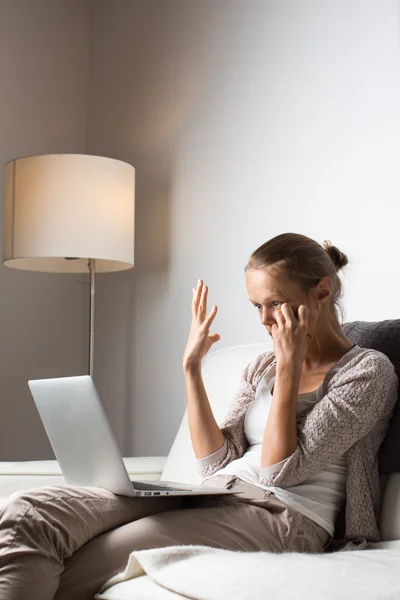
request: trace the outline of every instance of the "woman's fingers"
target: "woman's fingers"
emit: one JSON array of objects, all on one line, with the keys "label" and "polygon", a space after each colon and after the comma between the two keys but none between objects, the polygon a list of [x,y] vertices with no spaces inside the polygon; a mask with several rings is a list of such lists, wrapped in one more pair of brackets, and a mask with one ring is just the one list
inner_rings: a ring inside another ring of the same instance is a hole
[{"label": "woman's fingers", "polygon": [[199,280],[197,287],[192,289],[194,294],[192,306],[192,316],[198,318],[203,322],[206,314],[207,304],[207,299],[208,287],[204,284],[202,280]]},{"label": "woman's fingers", "polygon": [[207,316],[207,309],[208,287],[202,280],[200,280],[195,288],[192,288],[193,295],[192,308],[192,319],[199,319],[201,324],[205,321],[207,321],[207,326],[210,326],[217,312],[217,306],[214,304],[209,314]]},{"label": "woman's fingers", "polygon": [[199,309],[198,315],[202,322],[203,322],[206,316],[207,308],[207,301],[208,287],[205,285],[203,285],[202,293],[201,293]]},{"label": "woman's fingers", "polygon": [[202,280],[199,280],[197,285],[193,290],[192,314],[192,318],[197,318],[197,309],[199,301],[201,295],[202,285]]},{"label": "woman's fingers", "polygon": [[213,306],[206,320],[207,320],[207,324],[210,328],[212,322],[214,319],[216,315],[217,311],[217,307],[218,306],[214,305]]},{"label": "woman's fingers", "polygon": [[196,302],[196,309],[197,307],[201,297],[202,288],[202,284],[201,279],[196,288],[195,300]]},{"label": "woman's fingers", "polygon": [[192,291],[193,291],[192,308],[192,319],[196,318],[197,311],[196,308],[196,302],[197,288],[193,288]]},{"label": "woman's fingers", "polygon": [[285,316],[283,313],[283,310],[281,306],[280,309],[281,310],[278,310],[275,317],[278,322],[279,323],[283,325],[286,321]]}]

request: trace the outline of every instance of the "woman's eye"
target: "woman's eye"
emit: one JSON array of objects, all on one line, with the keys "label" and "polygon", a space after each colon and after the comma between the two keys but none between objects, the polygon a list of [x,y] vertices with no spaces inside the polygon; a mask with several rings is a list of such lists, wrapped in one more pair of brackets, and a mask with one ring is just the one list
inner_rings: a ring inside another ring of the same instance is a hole
[{"label": "woman's eye", "polygon": [[[275,301],[271,304],[277,304],[281,305],[284,303],[277,301]],[[261,305],[257,304],[254,306],[259,310],[261,309]]]}]

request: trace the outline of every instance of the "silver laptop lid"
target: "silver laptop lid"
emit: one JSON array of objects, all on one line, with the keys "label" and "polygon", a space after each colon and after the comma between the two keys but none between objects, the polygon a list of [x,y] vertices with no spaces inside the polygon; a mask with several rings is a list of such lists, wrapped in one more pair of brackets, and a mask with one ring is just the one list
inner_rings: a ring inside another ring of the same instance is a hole
[{"label": "silver laptop lid", "polygon": [[76,485],[102,487],[124,495],[134,495],[133,486],[126,469],[119,449],[93,381],[89,375],[71,377],[31,380],[28,384],[55,454],[67,484]]}]

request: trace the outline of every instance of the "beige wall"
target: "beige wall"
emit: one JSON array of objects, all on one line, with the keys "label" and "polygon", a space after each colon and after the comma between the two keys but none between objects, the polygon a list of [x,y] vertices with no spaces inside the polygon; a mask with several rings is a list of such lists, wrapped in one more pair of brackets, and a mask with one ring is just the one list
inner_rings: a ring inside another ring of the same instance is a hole
[{"label": "beige wall", "polygon": [[[243,269],[250,253],[267,239],[285,231],[303,232],[321,242],[327,238],[348,254],[352,262],[345,279],[345,307],[348,321],[398,318],[397,249],[400,131],[400,65],[399,2],[395,0],[128,0],[0,0],[0,157],[3,163],[16,156],[53,152],[88,152],[126,160],[136,167],[136,263],[133,271],[99,276],[97,286],[95,380],[124,455],[167,455],[187,404],[181,362],[190,324],[191,288],[201,276],[210,287],[209,305],[220,306],[214,329],[222,338],[213,348],[266,340],[256,312],[247,299]],[[27,388],[27,378],[86,373],[87,289],[68,276],[15,272],[0,266],[1,306],[0,382],[2,394],[0,433],[0,460],[53,457]]]},{"label": "beige wall", "polygon": [[[89,44],[90,40],[89,3],[83,0],[0,0],[0,189],[4,184],[4,165],[8,160],[27,155],[60,152],[86,152],[86,146],[89,73]],[[54,457],[28,387],[28,379],[82,374],[87,372],[87,339],[88,305],[86,287],[75,282],[85,280],[82,276],[46,274],[13,270],[0,263],[0,391],[0,460],[24,460]],[[3,209],[0,213],[0,232],[3,228]]]},{"label": "beige wall", "polygon": [[187,404],[180,362],[188,335],[192,287],[201,276],[210,287],[209,303],[220,306],[214,329],[222,338],[213,348],[265,340],[266,332],[260,325],[256,309],[248,302],[243,270],[250,253],[269,238],[285,231],[299,232],[319,240],[330,239],[353,260],[345,280],[345,306],[348,320],[398,318],[397,260],[400,130],[400,65],[399,2],[394,0],[160,0],[97,0],[92,3],[92,61],[89,112],[89,151],[125,159],[136,167],[136,269],[99,285],[96,377],[125,455],[167,455]]}]

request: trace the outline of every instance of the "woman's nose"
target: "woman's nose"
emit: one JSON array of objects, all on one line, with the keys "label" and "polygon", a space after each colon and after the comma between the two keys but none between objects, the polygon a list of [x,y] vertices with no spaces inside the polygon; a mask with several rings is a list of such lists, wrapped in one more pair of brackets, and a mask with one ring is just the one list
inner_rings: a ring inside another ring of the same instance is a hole
[{"label": "woman's nose", "polygon": [[264,326],[268,326],[270,327],[276,322],[271,314],[267,310],[263,310],[261,314],[261,321]]}]

